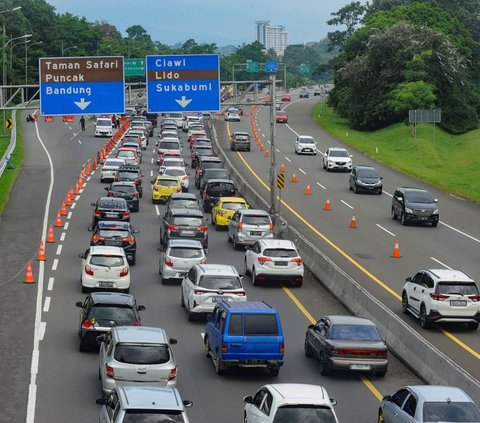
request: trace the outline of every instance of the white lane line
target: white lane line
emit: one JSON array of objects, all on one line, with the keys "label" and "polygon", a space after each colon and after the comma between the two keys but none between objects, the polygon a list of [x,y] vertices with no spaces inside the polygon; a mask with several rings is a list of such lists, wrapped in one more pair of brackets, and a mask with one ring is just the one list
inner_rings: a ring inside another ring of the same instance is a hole
[{"label": "white lane line", "polygon": [[480,240],[464,232],[460,231],[460,230],[449,225],[441,221],[439,221],[439,223],[460,234],[478,243],[480,243]]},{"label": "white lane line", "polygon": [[154,162],[154,158],[152,156],[151,160],[151,164],[155,163]]},{"label": "white lane line", "polygon": [[79,138],[78,140],[78,143],[81,144],[82,144],[82,142]]},{"label": "white lane line", "polygon": [[[42,341],[44,338],[46,331],[46,322],[40,322],[39,331],[39,341]],[[38,372],[38,359],[36,365]]]},{"label": "white lane line", "polygon": [[153,148],[152,153],[155,154],[155,148]]},{"label": "white lane line", "polygon": [[323,189],[325,189],[327,188],[318,182],[315,183]]},{"label": "white lane line", "polygon": [[383,191],[383,195],[384,194],[390,197],[393,197],[393,195],[385,191]]},{"label": "white lane line", "polygon": [[54,259],[52,266],[52,271],[55,271],[57,269],[59,261],[58,259]]},{"label": "white lane line", "polygon": [[153,177],[153,170],[150,171],[150,176]]},{"label": "white lane line", "polygon": [[89,180],[90,182],[91,176],[88,176],[86,179],[87,183]]},{"label": "white lane line", "polygon": [[465,199],[450,193],[449,195],[455,198],[456,199],[460,200],[465,201]]},{"label": "white lane line", "polygon": [[69,226],[69,222],[66,222],[64,225],[64,229],[67,230]]},{"label": "white lane line", "polygon": [[286,124],[286,125],[296,136],[300,136],[299,135],[294,129],[289,126],[289,124]]},{"label": "white lane line", "polygon": [[80,195],[77,195],[75,199],[75,201],[78,201],[80,199]]},{"label": "white lane line", "polygon": [[70,211],[67,216],[67,220],[70,220],[72,216],[72,212]]},{"label": "white lane line", "polygon": [[444,263],[437,259],[433,257],[430,257],[431,259],[441,265],[450,270],[454,270],[453,269]]},{"label": "white lane line", "polygon": [[268,140],[266,141],[270,144],[271,143],[270,140]]},{"label": "white lane line", "polygon": [[159,216],[160,215],[160,211],[158,205],[155,205],[155,210],[157,215]]},{"label": "white lane line", "polygon": [[350,205],[343,200],[341,200],[342,203],[351,209],[354,209],[354,207]]},{"label": "white lane line", "polygon": [[45,299],[43,310],[44,313],[47,313],[49,310],[51,301],[51,297],[47,296]]},{"label": "white lane line", "polygon": [[61,243],[62,242],[65,240],[66,232],[62,232],[60,239]]},{"label": "white lane line", "polygon": [[72,209],[74,209],[76,205],[76,203],[72,203],[71,208]]},{"label": "white lane line", "polygon": [[287,157],[284,158],[289,162],[292,162],[290,161],[292,160]]},{"label": "white lane line", "polygon": [[[83,188],[79,190],[79,193],[82,194],[84,190]],[[84,185],[85,187],[85,184]]]},{"label": "white lane line", "polygon": [[[37,350],[35,350],[32,356],[31,371],[32,374],[36,374],[38,373],[39,355],[39,351]],[[39,322],[39,328],[38,326],[39,332],[41,327],[44,322]]]},{"label": "white lane line", "polygon": [[62,251],[63,246],[62,245],[61,243],[60,245],[58,245],[56,253],[56,255],[60,255]]},{"label": "white lane line", "polygon": [[48,291],[52,291],[53,289],[54,282],[54,278],[52,277],[50,277],[49,280],[47,289]]},{"label": "white lane line", "polygon": [[305,176],[306,174],[306,172],[304,171],[300,168],[299,167],[299,171],[303,173]]},{"label": "white lane line", "polygon": [[280,153],[280,151],[277,147],[276,150],[276,152]]},{"label": "white lane line", "polygon": [[396,235],[385,228],[378,224],[375,225],[387,233],[394,237],[396,236]]},{"label": "white lane line", "polygon": [[266,138],[265,137],[265,134],[262,133],[262,135],[261,133],[262,137]]}]

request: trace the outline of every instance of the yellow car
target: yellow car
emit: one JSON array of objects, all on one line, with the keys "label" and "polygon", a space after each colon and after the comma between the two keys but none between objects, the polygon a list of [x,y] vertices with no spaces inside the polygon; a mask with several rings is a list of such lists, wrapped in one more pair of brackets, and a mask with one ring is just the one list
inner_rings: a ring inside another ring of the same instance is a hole
[{"label": "yellow car", "polygon": [[212,224],[215,225],[216,230],[219,230],[220,228],[228,226],[229,221],[233,216],[236,211],[240,209],[245,209],[249,208],[248,204],[244,198],[238,197],[221,197],[217,202],[212,209]]},{"label": "yellow car", "polygon": [[155,179],[152,191],[152,203],[162,202],[166,202],[170,196],[174,193],[182,191],[181,185],[179,179],[176,177],[159,176]]}]

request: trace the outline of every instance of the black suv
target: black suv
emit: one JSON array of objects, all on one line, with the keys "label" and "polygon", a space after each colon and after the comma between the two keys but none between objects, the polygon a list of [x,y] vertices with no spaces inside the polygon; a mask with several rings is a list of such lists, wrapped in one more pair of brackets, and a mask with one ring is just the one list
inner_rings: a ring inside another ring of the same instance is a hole
[{"label": "black suv", "polygon": [[132,229],[130,222],[106,221],[99,221],[93,232],[90,244],[92,246],[100,245],[122,247],[124,250],[128,261],[130,265],[135,265],[136,257],[136,241],[135,234],[139,232],[138,229]]},{"label": "black suv", "polygon": [[378,173],[375,168],[370,166],[358,165],[354,166],[350,174],[349,181],[349,189],[354,191],[354,193],[365,192],[370,192],[375,193],[379,195],[382,194],[383,189],[382,178]]},{"label": "black suv", "polygon": [[99,221],[107,220],[130,221],[130,213],[128,205],[124,198],[106,197],[100,197],[95,203],[91,203],[91,206],[95,207],[92,218],[92,223],[91,228],[94,229]]},{"label": "black suv", "polygon": [[79,350],[83,352],[93,348],[98,348],[97,336],[106,333],[114,326],[138,326],[142,323],[138,312],[145,310],[145,306],[141,305],[137,306],[135,298],[129,294],[106,292],[96,292],[88,295],[83,302],[77,302],[76,306],[81,308],[80,317],[80,327],[78,332],[80,339]]},{"label": "black suv", "polygon": [[221,168],[207,168],[209,169],[205,169],[200,179],[200,188],[201,194],[204,189],[207,182],[211,179],[230,179],[230,175],[227,169]]},{"label": "black suv", "polygon": [[173,193],[167,201],[167,209],[176,208],[184,208],[195,209],[199,210],[200,208],[199,202],[195,193]]},{"label": "black suv", "polygon": [[193,168],[197,167],[199,161],[199,157],[204,156],[215,156],[215,154],[211,145],[196,145],[193,149],[192,151],[191,166]]},{"label": "black suv", "polygon": [[204,249],[207,250],[208,246],[208,227],[206,224],[206,220],[200,210],[183,208],[169,208],[163,218],[160,228],[160,246],[166,246],[170,239],[180,238],[196,240],[201,242]]},{"label": "black suv", "polygon": [[121,165],[118,169],[115,178],[115,182],[119,182],[123,181],[134,182],[137,188],[140,197],[144,196],[143,195],[142,176],[143,176],[140,170],[139,166],[129,165]]},{"label": "black suv", "polygon": [[136,186],[134,182],[129,182],[124,181],[120,182],[115,182],[111,183],[110,187],[105,187],[108,197],[122,198],[126,200],[129,207],[131,211],[135,212],[139,212],[139,194]]},{"label": "black suv", "polygon": [[206,169],[212,168],[223,169],[224,167],[222,160],[218,157],[206,156],[200,156],[199,159],[198,165],[196,169],[195,176],[195,186],[200,189],[201,185],[201,180],[203,173]]},{"label": "black suv", "polygon": [[205,185],[202,191],[203,207],[203,211],[209,213],[211,212],[213,205],[217,202],[220,197],[231,197],[235,196],[235,189],[233,181],[228,179],[210,179]]},{"label": "black suv", "polygon": [[145,111],[143,114],[147,119],[147,120],[151,122],[153,126],[153,128],[156,128],[158,124],[158,115],[155,113],[149,113]]},{"label": "black suv", "polygon": [[411,222],[430,223],[433,227],[437,226],[439,219],[439,213],[437,204],[438,200],[433,198],[427,190],[419,188],[409,187],[397,187],[392,198],[391,214],[393,219],[400,218],[402,225],[405,225]]}]

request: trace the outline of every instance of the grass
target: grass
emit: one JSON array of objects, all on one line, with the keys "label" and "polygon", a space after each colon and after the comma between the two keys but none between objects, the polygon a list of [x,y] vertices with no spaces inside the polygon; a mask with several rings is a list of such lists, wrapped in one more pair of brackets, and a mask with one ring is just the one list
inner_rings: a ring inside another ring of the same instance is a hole
[{"label": "grass", "polygon": [[417,135],[416,140],[412,132],[412,125],[408,126],[403,123],[395,124],[383,129],[371,132],[362,132],[351,129],[348,124],[348,120],[339,117],[334,111],[323,102],[319,102],[313,107],[312,114],[315,121],[334,137],[364,153],[373,159],[400,171],[430,185],[435,186],[449,193],[480,203],[480,130],[476,130],[460,135],[451,135],[436,126],[434,137],[433,124],[417,124]]},{"label": "grass", "polygon": [[[17,116],[15,124],[17,129],[17,136],[16,147],[10,159],[10,160],[14,167],[13,169],[7,165],[3,174],[0,178],[0,216],[2,214],[8,200],[9,194],[16,178],[21,168],[24,158],[24,150],[21,127],[21,114],[17,112]],[[0,137],[0,154],[3,156],[10,141],[10,130],[6,131],[7,137]],[[3,116],[0,120],[3,126]]]}]

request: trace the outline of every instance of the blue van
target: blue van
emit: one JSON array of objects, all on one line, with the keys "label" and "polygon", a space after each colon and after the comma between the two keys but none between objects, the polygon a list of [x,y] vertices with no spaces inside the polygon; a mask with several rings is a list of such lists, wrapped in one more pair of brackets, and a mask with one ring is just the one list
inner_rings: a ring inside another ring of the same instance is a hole
[{"label": "blue van", "polygon": [[215,365],[216,373],[220,375],[229,367],[260,367],[267,368],[271,376],[278,376],[280,368],[283,364],[284,354],[284,337],[279,314],[276,309],[264,302],[252,301],[222,301],[216,305],[205,329],[204,344],[206,357],[211,357]]}]

